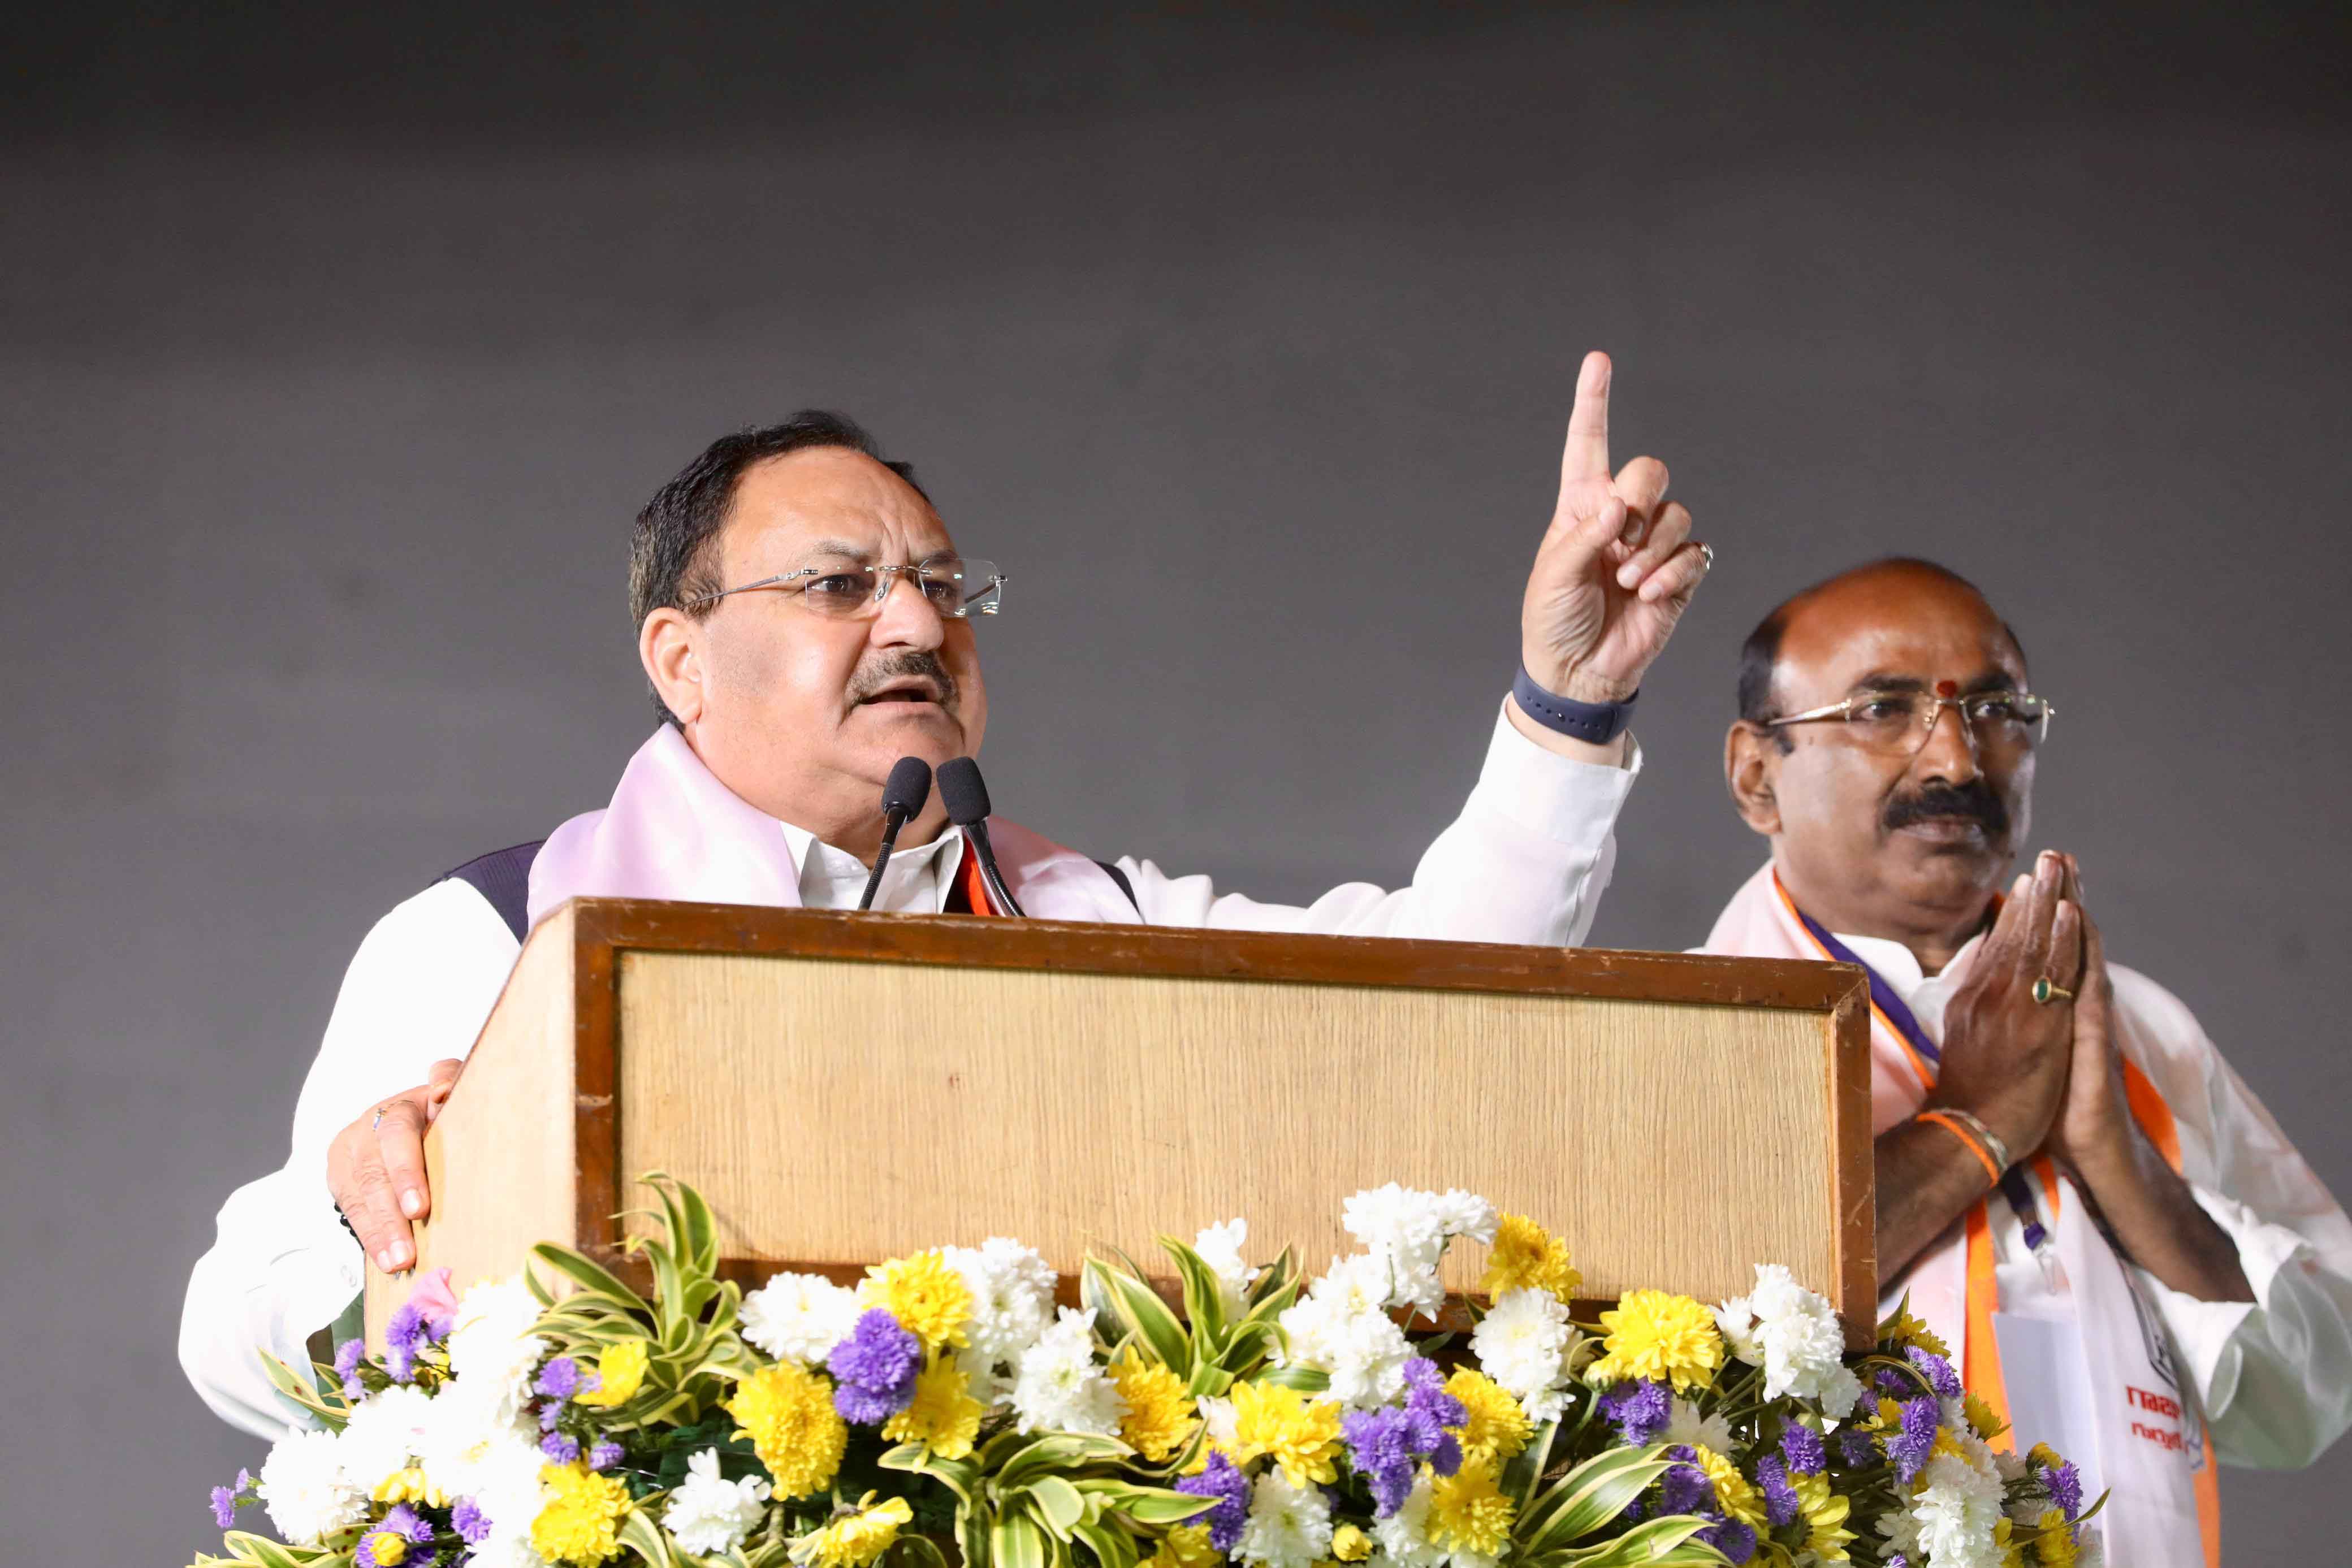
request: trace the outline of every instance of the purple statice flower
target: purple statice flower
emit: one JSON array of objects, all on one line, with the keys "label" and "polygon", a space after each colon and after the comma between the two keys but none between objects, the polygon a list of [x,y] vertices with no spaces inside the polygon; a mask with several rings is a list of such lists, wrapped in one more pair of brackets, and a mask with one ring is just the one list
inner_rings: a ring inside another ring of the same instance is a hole
[{"label": "purple statice flower", "polygon": [[215,1486],[210,1492],[211,1505],[218,1529],[226,1530],[235,1526],[238,1500],[234,1491],[226,1486]]},{"label": "purple statice flower", "polygon": [[365,1353],[364,1341],[359,1337],[342,1342],[337,1348],[334,1362],[334,1369],[341,1380],[342,1391],[347,1398],[356,1400],[362,1396],[364,1388],[358,1375],[358,1366]]},{"label": "purple statice flower", "polygon": [[1376,1409],[1349,1411],[1342,1417],[1342,1428],[1354,1469],[1366,1479],[1375,1502],[1377,1518],[1387,1519],[1394,1514],[1411,1492],[1419,1464],[1413,1448],[1409,1412],[1394,1406]]},{"label": "purple statice flower", "polygon": [[2077,1519],[2082,1504],[2082,1485],[2078,1470],[2073,1463],[2067,1462],[2044,1470],[2044,1479],[2053,1502],[2060,1509],[2070,1524]]},{"label": "purple statice flower", "polygon": [[579,1392],[582,1379],[578,1363],[570,1356],[559,1356],[550,1360],[541,1371],[535,1384],[537,1393],[559,1402],[570,1401]]},{"label": "purple statice flower", "polygon": [[1897,1397],[1913,1393],[1916,1387],[1915,1382],[1895,1367],[1881,1366],[1874,1375],[1873,1383],[1881,1393]]},{"label": "purple statice flower", "polygon": [[431,1524],[421,1517],[410,1504],[401,1503],[392,1508],[375,1528],[400,1534],[413,1545],[430,1544],[434,1532]]},{"label": "purple statice flower", "polygon": [[624,1457],[624,1449],[620,1444],[608,1439],[597,1442],[589,1451],[587,1468],[593,1471],[603,1471],[618,1464]]},{"label": "purple statice flower", "polygon": [[1433,1419],[1441,1427],[1458,1427],[1468,1418],[1465,1404],[1444,1391],[1443,1376],[1435,1363],[1424,1357],[1414,1357],[1406,1363],[1403,1374],[1407,1387],[1405,1408]]},{"label": "purple statice flower", "polygon": [[1936,1398],[1922,1395],[1901,1406],[1901,1431],[1887,1440],[1887,1457],[1894,1465],[1900,1481],[1910,1483],[1927,1461],[1935,1443],[1940,1414]]},{"label": "purple statice flower", "polygon": [[1646,1446],[1672,1419],[1672,1402],[1666,1385],[1661,1382],[1620,1382],[1600,1398],[1601,1415],[1618,1427],[1621,1441],[1629,1446]]},{"label": "purple statice flower", "polygon": [[1943,1398],[1958,1399],[1964,1396],[1964,1389],[1960,1379],[1946,1359],[1913,1345],[1906,1350],[1907,1358],[1927,1378],[1938,1396]]},{"label": "purple statice flower", "polygon": [[491,1521],[471,1497],[458,1499],[452,1511],[452,1529],[468,1544],[478,1544],[486,1540],[491,1531]]},{"label": "purple statice flower", "polygon": [[1438,1444],[1426,1457],[1434,1475],[1450,1478],[1458,1473],[1465,1456],[1455,1433],[1449,1431],[1442,1434]]},{"label": "purple statice flower", "polygon": [[1734,1566],[1748,1563],[1752,1559],[1757,1544],[1757,1532],[1746,1524],[1727,1520],[1698,1532],[1697,1538],[1715,1547]]},{"label": "purple statice flower", "polygon": [[1819,1473],[1826,1468],[1825,1447],[1822,1434],[1814,1428],[1801,1422],[1790,1421],[1784,1426],[1781,1436],[1781,1450],[1789,1471],[1799,1474]]},{"label": "purple statice flower", "polygon": [[563,1406],[559,1404],[549,1402],[541,1406],[538,1419],[542,1432],[553,1432],[561,1420]]},{"label": "purple statice flower", "polygon": [[1187,1495],[1218,1499],[1216,1505],[1192,1521],[1208,1526],[1211,1545],[1220,1552],[1230,1553],[1238,1544],[1246,1524],[1251,1490],[1249,1481],[1225,1454],[1213,1450],[1202,1473],[1178,1480],[1175,1490]]},{"label": "purple statice flower", "polygon": [[907,1407],[913,1396],[916,1379],[922,1364],[921,1340],[900,1325],[887,1310],[874,1307],[857,1318],[851,1333],[834,1346],[826,1364],[836,1380],[835,1408],[847,1422],[877,1425]]},{"label": "purple statice flower", "polygon": [[1869,1433],[1856,1427],[1845,1427],[1838,1435],[1841,1454],[1844,1463],[1851,1468],[1861,1468],[1870,1465],[1877,1457]]},{"label": "purple statice flower", "polygon": [[560,1432],[550,1432],[541,1439],[541,1450],[552,1464],[568,1465],[577,1461],[581,1453],[581,1445],[577,1439]]},{"label": "purple statice flower", "polygon": [[1786,1468],[1779,1456],[1768,1455],[1757,1460],[1756,1478],[1764,1499],[1768,1523],[1776,1528],[1792,1522],[1801,1510],[1800,1500],[1788,1479]]},{"label": "purple statice flower", "polygon": [[1886,1560],[1885,1568],[1911,1568],[1909,1559],[1904,1553],[1897,1552],[1890,1555]]},{"label": "purple statice flower", "polygon": [[1703,1469],[1696,1466],[1695,1451],[1687,1446],[1678,1445],[1666,1450],[1668,1458],[1680,1461],[1668,1469],[1661,1479],[1660,1512],[1665,1515],[1694,1514],[1711,1508],[1715,1501],[1712,1485]]},{"label": "purple statice flower", "polygon": [[384,1365],[395,1382],[405,1383],[413,1381],[417,1354],[442,1336],[434,1333],[434,1322],[417,1303],[409,1301],[395,1310],[386,1327]]}]

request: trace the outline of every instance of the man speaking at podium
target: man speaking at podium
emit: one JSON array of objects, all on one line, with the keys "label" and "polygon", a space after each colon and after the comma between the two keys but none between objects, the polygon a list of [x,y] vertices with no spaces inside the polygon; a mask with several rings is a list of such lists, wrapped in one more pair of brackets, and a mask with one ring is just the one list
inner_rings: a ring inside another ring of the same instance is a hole
[{"label": "man speaking at podium", "polygon": [[1857,962],[1871,973],[1878,1254],[1883,1288],[1947,1343],[1969,1388],[2011,1425],[2016,1450],[2046,1441],[2082,1468],[2084,1502],[2111,1490],[2100,1524],[2110,1563],[2164,1568],[2220,1562],[2215,1458],[2266,1468],[2308,1464],[2352,1422],[2352,1223],[2179,1000],[2145,976],[2108,963],[2073,858],[2050,852],[2001,893],[2029,826],[2031,790],[2053,706],[2031,688],[2019,640],[1973,586],[1929,562],[1890,559],[1854,570],[1796,596],[1766,618],[1746,644],[1725,765],[1734,803],[1772,853],[1719,917],[1704,952]]},{"label": "man speaking at podium", "polygon": [[1612,825],[1639,763],[1625,726],[1643,673],[1663,648],[1711,559],[1654,458],[1612,469],[1608,451],[1609,360],[1596,352],[1583,361],[1568,433],[1559,500],[1524,591],[1520,669],[1469,800],[1398,891],[1347,883],[1303,908],[1264,904],[1133,859],[1105,866],[1002,819],[971,831],[950,825],[944,788],[906,821],[882,875],[884,787],[903,758],[934,768],[980,753],[989,709],[972,622],[1001,604],[1005,574],[960,551],[907,467],[883,462],[856,426],[823,413],[720,439],[656,495],[636,522],[629,581],[640,656],[664,723],[630,761],[606,810],[566,821],[543,842],[476,862],[391,911],[356,953],[298,1104],[288,1165],[231,1196],[189,1285],[179,1346],[184,1368],[215,1412],[256,1434],[276,1436],[292,1416],[262,1375],[259,1348],[299,1364],[309,1337],[353,1312],[365,1252],[389,1271],[414,1262],[410,1220],[428,1212],[420,1139],[499,993],[529,922],[578,894],[854,909],[871,884],[874,908],[902,912],[1023,913],[1048,918],[1563,945],[1581,940],[1613,864]]}]

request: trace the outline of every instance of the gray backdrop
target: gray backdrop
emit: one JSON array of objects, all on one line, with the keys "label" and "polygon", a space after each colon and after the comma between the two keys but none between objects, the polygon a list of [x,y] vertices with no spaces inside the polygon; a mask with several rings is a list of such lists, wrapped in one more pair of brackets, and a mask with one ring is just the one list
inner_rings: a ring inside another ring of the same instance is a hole
[{"label": "gray backdrop", "polygon": [[[1098,854],[1134,852],[1270,896],[1403,875],[1469,786],[1514,654],[1516,601],[1547,510],[1579,353],[1618,355],[1620,455],[1661,454],[1723,559],[1644,694],[1643,776],[1597,941],[1667,948],[1693,943],[1761,852],[1727,808],[1717,771],[1738,639],[1779,596],[1864,555],[1924,551],[1979,578],[2016,623],[2063,713],[2042,771],[2036,840],[2078,851],[2115,952],[2183,994],[2338,1192],[2352,1191],[2342,1030],[2322,990],[2347,946],[2347,606],[2345,260],[2352,160],[2342,25],[2282,13],[2042,17],[1649,5],[1423,17],[912,12],[889,27],[781,9],[544,24],[428,14],[201,23],[166,6],[49,19],[6,42],[0,381],[15,723],[0,758],[7,874],[5,1324],[11,1560],[177,1563],[208,1537],[204,1489],[258,1455],[184,1388],[172,1352],[182,1283],[229,1187],[279,1163],[292,1100],[350,952],[376,915],[450,865],[598,804],[648,724],[622,606],[625,525],[648,492],[718,432],[813,402],[849,409],[916,461],[965,546],[1011,564],[1010,613],[986,627],[993,795],[1007,812]],[[2352,1448],[2305,1476],[2229,1476],[2233,1561],[2336,1560]]]}]

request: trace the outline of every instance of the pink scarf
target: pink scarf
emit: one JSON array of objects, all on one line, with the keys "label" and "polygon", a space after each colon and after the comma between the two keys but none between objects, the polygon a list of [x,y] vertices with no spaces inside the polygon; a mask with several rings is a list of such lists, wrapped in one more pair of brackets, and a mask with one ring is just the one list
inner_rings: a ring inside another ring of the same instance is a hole
[{"label": "pink scarf", "polygon": [[[677,728],[665,723],[632,758],[606,809],[572,818],[553,831],[536,857],[530,874],[528,917],[532,925],[571,897],[606,896],[787,907],[800,906],[799,874],[781,824],[736,795],[712,774]],[[1032,917],[1073,921],[1135,923],[1141,917],[1097,863],[1009,821],[991,819],[990,835],[1005,883]]]}]

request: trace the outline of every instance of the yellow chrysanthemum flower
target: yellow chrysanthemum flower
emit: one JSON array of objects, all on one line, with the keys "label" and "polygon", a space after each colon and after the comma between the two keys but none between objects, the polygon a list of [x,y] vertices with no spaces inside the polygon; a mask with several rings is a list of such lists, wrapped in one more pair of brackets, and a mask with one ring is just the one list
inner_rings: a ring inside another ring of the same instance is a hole
[{"label": "yellow chrysanthemum flower", "polygon": [[1146,1361],[1130,1342],[1109,1364],[1109,1374],[1128,1409],[1120,1427],[1120,1437],[1150,1462],[1163,1463],[1186,1444],[1197,1424],[1194,1402],[1187,1396],[1185,1381],[1166,1366]]},{"label": "yellow chrysanthemum flower", "polygon": [[1544,1290],[1567,1303],[1581,1282],[1580,1272],[1570,1265],[1566,1245],[1527,1217],[1506,1214],[1499,1222],[1486,1271],[1477,1289],[1493,1299],[1510,1290],[1528,1288]]},{"label": "yellow chrysanthemum flower", "polygon": [[377,1487],[373,1495],[375,1500],[390,1503],[405,1503],[441,1507],[446,1506],[450,1500],[444,1490],[432,1483],[422,1468],[413,1465],[389,1474]]},{"label": "yellow chrysanthemum flower", "polygon": [[1897,1314],[1881,1326],[1880,1340],[1915,1346],[1932,1354],[1948,1359],[1950,1354],[1947,1343],[1928,1329],[1927,1324],[1909,1312],[1906,1301],[1898,1311]]},{"label": "yellow chrysanthemum flower", "polygon": [[1874,1429],[1899,1429],[1901,1426],[1901,1406],[1890,1397],[1881,1396],[1877,1402],[1874,1415],[1862,1424]]},{"label": "yellow chrysanthemum flower", "polygon": [[1211,1543],[1208,1526],[1194,1524],[1181,1524],[1171,1528],[1160,1540],[1152,1555],[1143,1560],[1141,1568],[1213,1568],[1223,1562],[1223,1556]]},{"label": "yellow chrysanthemum flower", "polygon": [[2008,1423],[2000,1418],[1987,1403],[1972,1391],[1964,1395],[1963,1408],[1966,1418],[1979,1437],[1989,1441],[2008,1428]]},{"label": "yellow chrysanthemum flower", "polygon": [[1458,1429],[1460,1444],[1465,1458],[1486,1458],[1499,1465],[1520,1453],[1531,1437],[1532,1426],[1519,1400],[1477,1370],[1465,1366],[1450,1375],[1444,1390],[1465,1406],[1465,1419]]},{"label": "yellow chrysanthemum flower", "polygon": [[630,1337],[603,1351],[597,1362],[598,1386],[582,1391],[574,1396],[574,1402],[585,1406],[606,1407],[618,1406],[635,1396],[643,1383],[648,1365],[648,1341]]},{"label": "yellow chrysanthemum flower", "polygon": [[1826,1474],[1800,1474],[1789,1478],[1800,1506],[1801,1515],[1811,1531],[1804,1547],[1826,1563],[1850,1561],[1846,1544],[1855,1539],[1854,1532],[1843,1528],[1851,1511],[1850,1499],[1832,1492]]},{"label": "yellow chrysanthemum flower", "polygon": [[1625,1292],[1618,1307],[1599,1315],[1606,1333],[1603,1356],[1592,1365],[1588,1375],[1595,1385],[1623,1380],[1670,1381],[1677,1391],[1710,1385],[1716,1370],[1724,1363],[1725,1348],[1710,1310],[1691,1297],[1647,1289]]},{"label": "yellow chrysanthemum flower", "polygon": [[1334,1401],[1308,1401],[1296,1389],[1255,1382],[1234,1384],[1230,1393],[1235,1412],[1236,1461],[1244,1463],[1263,1455],[1271,1455],[1294,1487],[1337,1481],[1336,1458],[1341,1446],[1340,1406]]},{"label": "yellow chrysanthemum flower", "polygon": [[1756,1488],[1729,1459],[1703,1445],[1693,1445],[1696,1460],[1714,1488],[1717,1505],[1728,1518],[1755,1529],[1764,1527],[1766,1521],[1762,1497]]},{"label": "yellow chrysanthemum flower", "polygon": [[962,1347],[968,1344],[967,1329],[972,1305],[969,1285],[938,1249],[870,1267],[858,1294],[861,1307],[887,1309],[903,1328],[917,1335],[929,1352],[947,1346]]},{"label": "yellow chrysanthemum flower", "polygon": [[790,1549],[791,1561],[813,1568],[867,1568],[897,1540],[901,1530],[911,1521],[911,1507],[903,1498],[873,1504],[873,1493],[867,1492],[856,1511],[843,1514],[820,1529],[796,1540]]},{"label": "yellow chrysanthemum flower", "polygon": [[846,1426],[834,1406],[834,1386],[828,1377],[789,1362],[767,1365],[740,1384],[734,1396],[723,1404],[773,1478],[775,1495],[780,1498],[807,1497],[830,1484],[839,1468],[846,1443]]},{"label": "yellow chrysanthemum flower", "polygon": [[2053,1469],[2064,1463],[2060,1455],[2046,1443],[2036,1443],[2028,1451],[2027,1458],[2031,1463],[2047,1469]]},{"label": "yellow chrysanthemum flower", "polygon": [[363,1536],[362,1544],[372,1555],[373,1561],[380,1568],[394,1568],[405,1560],[410,1543],[406,1537],[395,1531],[384,1531]]},{"label": "yellow chrysanthemum flower", "polygon": [[1333,1559],[1347,1563],[1362,1562],[1370,1556],[1372,1545],[1371,1540],[1363,1530],[1353,1524],[1341,1524],[1334,1531],[1330,1549]]},{"label": "yellow chrysanthemum flower", "polygon": [[2011,1521],[2004,1515],[1997,1521],[1994,1531],[1994,1544],[2000,1552],[1999,1568],[2026,1568],[2023,1556],[2023,1544],[2014,1538],[2014,1528]]},{"label": "yellow chrysanthemum flower", "polygon": [[984,1406],[968,1395],[969,1376],[950,1358],[934,1358],[918,1375],[912,1398],[906,1409],[888,1418],[881,1427],[881,1437],[892,1442],[920,1442],[940,1458],[960,1460],[971,1453]]},{"label": "yellow chrysanthemum flower", "polygon": [[1507,1541],[1515,1510],[1510,1500],[1499,1489],[1496,1468],[1491,1462],[1466,1459],[1453,1477],[1433,1477],[1426,1528],[1432,1540],[1450,1552],[1488,1557],[1499,1555]]},{"label": "yellow chrysanthemum flower", "polygon": [[618,1524],[630,1507],[627,1487],[617,1478],[589,1471],[583,1464],[542,1467],[541,1509],[530,1528],[531,1547],[544,1559],[586,1565],[599,1563],[619,1554]]},{"label": "yellow chrysanthemum flower", "polygon": [[2074,1568],[2078,1555],[2078,1544],[2072,1528],[2062,1511],[2052,1507],[2042,1511],[2037,1522],[2038,1534],[2035,1541],[2036,1558],[2043,1568]]}]

